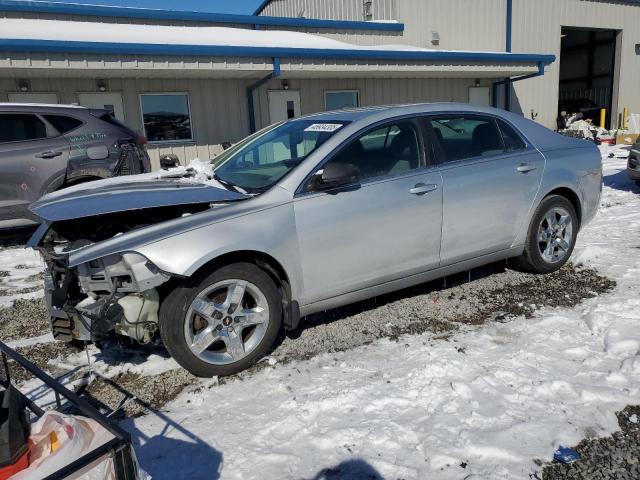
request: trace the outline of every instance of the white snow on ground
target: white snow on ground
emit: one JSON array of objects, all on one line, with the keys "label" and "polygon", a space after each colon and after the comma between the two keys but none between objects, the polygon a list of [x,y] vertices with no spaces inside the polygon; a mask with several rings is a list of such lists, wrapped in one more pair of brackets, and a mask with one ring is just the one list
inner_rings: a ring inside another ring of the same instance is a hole
[{"label": "white snow on ground", "polygon": [[[39,298],[43,296],[42,285],[42,279],[36,276],[44,270],[44,264],[37,253],[31,249],[15,248],[8,248],[4,249],[0,249],[0,272],[8,272],[5,274],[0,273],[0,307],[12,305],[15,300],[19,298]],[[14,293],[17,291],[37,288],[37,290],[27,293]]]},{"label": "white snow on ground", "polygon": [[619,282],[614,292],[588,300],[573,309],[544,309],[531,319],[516,318],[506,323],[492,323],[462,331],[449,340],[434,340],[427,335],[402,337],[399,341],[382,340],[368,346],[341,353],[322,355],[307,361],[269,367],[243,381],[237,379],[215,387],[204,381],[199,389],[183,394],[161,411],[126,423],[138,443],[136,450],[142,466],[157,478],[293,479],[312,478],[322,470],[344,464],[341,478],[363,478],[376,472],[384,478],[428,479],[441,478],[526,478],[537,469],[533,459],[549,460],[558,445],[573,445],[587,435],[607,435],[618,428],[614,412],[640,400],[640,191],[626,178],[624,159],[607,159],[610,149],[603,148],[606,178],[600,214],[581,233],[575,257]]}]

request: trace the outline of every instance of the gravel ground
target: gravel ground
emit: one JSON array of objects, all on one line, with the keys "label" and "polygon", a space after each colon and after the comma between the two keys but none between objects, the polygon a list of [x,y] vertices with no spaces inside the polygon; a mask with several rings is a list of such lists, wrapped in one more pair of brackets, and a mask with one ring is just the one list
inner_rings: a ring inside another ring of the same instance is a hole
[{"label": "gravel ground", "polygon": [[48,332],[49,328],[49,316],[47,308],[43,299],[31,300],[19,299],[14,302],[13,307],[8,307],[0,308],[0,340],[7,341],[33,337]]},{"label": "gravel ground", "polygon": [[617,414],[620,430],[609,437],[594,439],[586,439],[573,448],[582,456],[580,460],[570,464],[563,464],[556,462],[549,464],[543,469],[542,480],[558,480],[562,479],[573,480],[583,479],[604,480],[635,480],[640,479],[640,406],[629,406]]},{"label": "gravel ground", "polygon": [[[588,269],[576,269],[569,266],[549,276],[531,275],[505,268],[503,264],[495,264],[472,272],[471,279],[465,274],[447,278],[446,284],[441,280],[338,309],[307,317],[299,330],[283,337],[270,356],[280,362],[306,359],[321,353],[351,349],[383,337],[396,339],[405,334],[431,333],[433,341],[445,341],[458,329],[491,321],[507,321],[510,316],[521,315],[530,316],[537,310],[544,307],[573,306],[583,299],[607,292],[615,286],[614,282]],[[119,418],[143,415],[149,409],[158,409],[184,391],[214,388],[219,380],[200,381],[183,370],[179,369],[145,377],[135,373],[121,373],[110,379],[98,376],[87,386],[82,387],[81,393],[104,411],[118,411]],[[543,466],[542,479],[547,480],[589,478],[601,479],[640,479],[640,407],[628,407],[618,414],[621,431],[605,439],[586,439],[576,447],[583,457],[580,461],[570,465],[554,463]],[[0,309],[0,338],[7,340],[37,336],[48,330],[48,319],[44,301],[40,300],[17,300],[13,307]],[[72,380],[87,375],[87,371],[67,372],[56,367],[49,361],[79,352],[75,347],[54,342],[18,348],[19,352],[53,375],[68,374]],[[269,363],[263,362],[235,377],[239,380],[245,380]],[[19,382],[29,379],[23,372],[13,369],[14,378]],[[220,379],[219,384],[229,380]]]}]

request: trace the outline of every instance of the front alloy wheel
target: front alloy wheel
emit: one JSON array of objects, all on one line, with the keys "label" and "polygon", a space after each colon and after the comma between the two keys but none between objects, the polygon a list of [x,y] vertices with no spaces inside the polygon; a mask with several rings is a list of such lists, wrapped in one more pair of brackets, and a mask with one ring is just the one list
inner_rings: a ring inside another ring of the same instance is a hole
[{"label": "front alloy wheel", "polygon": [[205,362],[217,365],[224,365],[241,360],[253,351],[265,336],[269,321],[269,307],[265,296],[259,288],[253,284],[241,279],[229,279],[217,283],[201,291],[191,304],[184,323],[184,335],[192,353]]},{"label": "front alloy wheel", "polygon": [[162,304],[160,312],[160,332],[164,345],[178,363],[195,375],[205,377],[234,374],[249,367],[267,353],[276,339],[282,320],[282,300],[279,290],[271,277],[256,265],[248,263],[237,263],[222,267],[210,275],[193,278],[170,293]]}]

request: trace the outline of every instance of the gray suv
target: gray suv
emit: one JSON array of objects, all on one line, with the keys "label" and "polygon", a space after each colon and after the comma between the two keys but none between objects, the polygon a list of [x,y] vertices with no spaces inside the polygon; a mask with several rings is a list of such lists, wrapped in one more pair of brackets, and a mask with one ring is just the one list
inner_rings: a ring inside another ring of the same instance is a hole
[{"label": "gray suv", "polygon": [[116,120],[109,111],[68,105],[0,104],[0,230],[36,225],[39,220],[28,211],[28,206],[43,195],[70,185],[119,175],[143,173],[150,171],[150,160],[144,148],[144,138]]}]

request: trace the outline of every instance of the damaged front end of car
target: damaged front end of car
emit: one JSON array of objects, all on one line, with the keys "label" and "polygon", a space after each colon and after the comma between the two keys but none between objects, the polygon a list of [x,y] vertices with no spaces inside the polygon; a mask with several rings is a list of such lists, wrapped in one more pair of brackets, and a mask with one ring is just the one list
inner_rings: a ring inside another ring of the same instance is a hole
[{"label": "damaged front end of car", "polygon": [[99,341],[114,333],[129,337],[141,343],[151,343],[157,339],[160,298],[156,288],[169,280],[172,276],[159,270],[142,255],[135,253],[114,254],[73,267],[69,267],[64,253],[58,254],[43,247],[40,251],[48,266],[48,273],[45,277],[45,298],[51,314],[51,327],[54,338],[63,341],[81,340],[86,341]]},{"label": "damaged front end of car", "polygon": [[60,192],[34,203],[30,209],[44,221],[27,245],[39,251],[47,266],[45,277],[45,297],[50,311],[52,332],[55,339],[63,341],[99,341],[114,335],[123,335],[143,344],[159,342],[158,315],[161,298],[158,288],[170,281],[173,274],[161,270],[143,255],[135,251],[137,246],[152,242],[178,229],[191,228],[199,223],[196,215],[249,197],[243,194],[207,185],[165,181],[113,184],[107,181],[99,182],[94,187],[81,191]]}]

